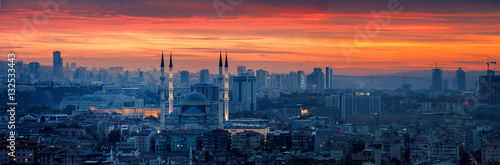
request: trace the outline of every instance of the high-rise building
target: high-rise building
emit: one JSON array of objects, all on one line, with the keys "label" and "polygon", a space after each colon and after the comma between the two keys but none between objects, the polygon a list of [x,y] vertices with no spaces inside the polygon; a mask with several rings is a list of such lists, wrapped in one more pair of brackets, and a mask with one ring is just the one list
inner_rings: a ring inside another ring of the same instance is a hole
[{"label": "high-rise building", "polygon": [[139,82],[144,82],[144,72],[142,71],[138,71],[139,75]]},{"label": "high-rise building", "polygon": [[265,70],[260,69],[256,71],[256,77],[257,85],[257,89],[268,88],[269,86],[269,72]]},{"label": "high-rise building", "polygon": [[325,81],[326,89],[333,89],[333,69],[330,67],[326,67],[325,72],[326,72]]},{"label": "high-rise building", "polygon": [[295,72],[291,71],[289,74],[289,88],[293,90],[299,89],[298,88],[298,74]]},{"label": "high-rise building", "polygon": [[358,115],[366,115],[374,113],[379,113],[381,108],[381,97],[379,96],[374,96],[369,94],[371,93],[358,93],[358,92],[354,94],[352,93],[347,93],[343,94],[341,100],[342,111],[341,115],[343,119],[349,116]]},{"label": "high-rise building", "polygon": [[16,77],[19,79],[25,79],[23,68],[23,62],[22,60],[18,60],[17,62],[16,60],[16,66],[15,64],[16,72]]},{"label": "high-rise building", "polygon": [[182,72],[181,70],[180,77],[181,81],[180,79],[181,85],[183,87],[189,87],[190,84],[188,83],[190,82],[189,75],[189,71],[185,70],[183,70]]},{"label": "high-rise building", "polygon": [[313,73],[315,74],[316,78],[317,90],[321,90],[325,89],[324,73],[323,73],[321,68],[314,68],[314,72]]},{"label": "high-rise building", "polygon": [[71,68],[72,70],[76,69],[76,63],[74,62],[71,63]]},{"label": "high-rise building", "polygon": [[443,83],[442,81],[443,85],[442,90],[445,91],[447,91],[449,88],[448,79],[443,79]]},{"label": "high-rise building", "polygon": [[500,105],[500,76],[496,76],[493,72],[488,72],[489,75],[479,77],[479,91],[478,89],[479,95],[479,101],[480,103],[484,103],[490,105]]},{"label": "high-rise building", "polygon": [[466,89],[466,72],[464,72],[460,67],[456,72],[455,81],[456,79],[456,90],[459,91],[465,91]]},{"label": "high-rise building", "polygon": [[298,78],[298,83],[299,89],[303,90],[306,89],[306,79],[305,72],[303,71],[299,71],[297,72]]},{"label": "high-rise building", "polygon": [[442,70],[437,67],[437,63],[435,69],[432,69],[432,89],[435,91],[442,91],[443,85],[442,74]]},{"label": "high-rise building", "polygon": [[207,69],[204,69],[200,70],[200,84],[209,84],[209,70]]},{"label": "high-rise building", "polygon": [[233,78],[233,86],[232,90],[233,96],[233,102],[237,102],[241,104],[241,109],[244,110],[256,111],[257,110],[256,101],[256,77],[252,76],[238,76]]},{"label": "high-rise building", "polygon": [[70,66],[68,62],[67,62],[65,66],[65,70],[70,70]]},{"label": "high-rise building", "polygon": [[314,68],[314,70],[311,74],[307,75],[306,79],[307,81],[307,85],[308,85],[310,89],[319,90],[323,90],[325,86],[324,85],[324,75],[321,69],[322,68]]},{"label": "high-rise building", "polygon": [[247,72],[246,67],[247,66],[237,66],[237,76],[245,76]]},{"label": "high-rise building", "polygon": [[63,60],[61,56],[61,52],[59,51],[54,51],[53,54],[53,76],[56,78],[60,79],[64,78],[63,71]]},{"label": "high-rise building", "polygon": [[255,73],[253,69],[248,69],[246,73],[247,76],[255,76]]},{"label": "high-rise building", "polygon": [[39,77],[39,72],[40,64],[37,62],[31,62],[27,65],[29,65],[30,76],[32,80],[38,79]]}]

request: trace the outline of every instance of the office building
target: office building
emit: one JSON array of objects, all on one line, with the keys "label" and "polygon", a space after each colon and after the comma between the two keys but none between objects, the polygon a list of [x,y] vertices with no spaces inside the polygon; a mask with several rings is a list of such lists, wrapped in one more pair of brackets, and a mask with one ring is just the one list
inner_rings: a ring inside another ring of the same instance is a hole
[{"label": "office building", "polygon": [[180,86],[183,87],[189,87],[190,80],[189,71],[185,70],[184,70],[180,72]]},{"label": "office building", "polygon": [[39,78],[39,72],[40,64],[37,62],[31,62],[27,65],[29,65],[29,71],[31,80],[35,80]]},{"label": "office building", "polygon": [[72,62],[71,65],[71,70],[77,69],[75,68],[77,67],[75,62]]},{"label": "office building", "polygon": [[329,89],[333,89],[333,69],[330,67],[326,67],[325,70],[326,73],[325,78],[325,83],[326,87],[324,88]]},{"label": "office building", "polygon": [[241,104],[241,109],[244,110],[256,111],[257,110],[256,101],[256,77],[250,76],[238,76],[233,78],[233,86],[232,90],[233,96],[233,102],[236,102]]},{"label": "office building", "polygon": [[432,69],[432,90],[437,91],[442,91],[443,85],[442,74],[442,70],[437,67],[437,63],[435,69]]},{"label": "office building", "polygon": [[455,85],[456,83],[456,90],[459,91],[465,91],[466,89],[466,72],[464,72],[460,67],[456,72],[455,81],[456,81]]},{"label": "office building", "polygon": [[255,73],[253,69],[248,69],[246,73],[247,76],[255,76]]},{"label": "office building", "polygon": [[288,79],[289,79],[288,83],[289,83],[288,87],[293,90],[299,89],[298,88],[298,76],[297,72],[294,72],[292,70],[289,74]]},{"label": "office building", "polygon": [[381,97],[379,96],[374,96],[369,93],[355,92],[357,93],[346,93],[342,95],[341,101],[342,117],[343,119],[349,116],[360,115],[366,115],[375,113],[379,113],[381,108]]},{"label": "office building", "polygon": [[303,71],[298,71],[297,74],[298,85],[299,89],[303,90],[306,89],[306,79],[305,72]]},{"label": "office building", "polygon": [[256,75],[257,89],[259,89],[259,90],[263,88],[269,88],[269,72],[265,70],[260,69],[256,71]]},{"label": "office building", "polygon": [[204,69],[200,70],[200,84],[209,84],[209,70],[207,69]]},{"label": "office building", "polygon": [[247,71],[246,68],[246,66],[237,66],[237,76],[245,76]]},{"label": "office building", "polygon": [[500,105],[500,76],[497,76],[493,74],[489,74],[491,75],[481,76],[479,78],[478,90],[479,94],[479,102],[482,103],[490,105]]},{"label": "office building", "polygon": [[53,54],[53,76],[58,79],[62,79],[64,78],[63,71],[63,60],[61,56],[61,52],[59,51],[54,51]]}]

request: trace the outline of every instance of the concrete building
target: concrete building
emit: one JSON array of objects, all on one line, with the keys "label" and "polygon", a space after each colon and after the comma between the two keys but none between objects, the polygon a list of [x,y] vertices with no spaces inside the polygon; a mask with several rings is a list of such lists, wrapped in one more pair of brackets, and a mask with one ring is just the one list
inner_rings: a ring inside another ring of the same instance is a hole
[{"label": "concrete building", "polygon": [[257,90],[256,89],[256,77],[250,76],[239,76],[233,78],[233,87],[232,89],[233,97],[232,101],[235,102],[241,103],[241,109],[244,110],[255,111],[257,110],[256,95]]}]

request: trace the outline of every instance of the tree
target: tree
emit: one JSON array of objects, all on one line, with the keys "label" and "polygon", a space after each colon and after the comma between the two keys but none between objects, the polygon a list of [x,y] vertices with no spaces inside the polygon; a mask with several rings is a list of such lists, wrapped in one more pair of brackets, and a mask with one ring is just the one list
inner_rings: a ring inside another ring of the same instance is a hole
[{"label": "tree", "polygon": [[72,113],[76,108],[74,105],[67,105],[63,110],[62,112],[65,114],[71,115]]},{"label": "tree", "polygon": [[116,112],[112,112],[111,115],[121,115],[121,114]]}]

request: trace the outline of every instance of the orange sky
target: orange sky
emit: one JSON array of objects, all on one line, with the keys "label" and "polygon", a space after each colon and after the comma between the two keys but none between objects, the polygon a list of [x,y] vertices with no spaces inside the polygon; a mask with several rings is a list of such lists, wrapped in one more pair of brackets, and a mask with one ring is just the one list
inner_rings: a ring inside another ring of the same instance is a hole
[{"label": "orange sky", "polygon": [[[389,73],[404,70],[414,70],[432,67],[436,61],[442,68],[454,70],[460,66],[465,70],[484,70],[486,59],[499,60],[500,30],[500,3],[491,1],[467,1],[463,0],[447,1],[414,0],[400,2],[401,13],[382,12],[386,16],[379,19],[391,21],[386,24],[380,24],[370,11],[379,12],[387,9],[389,1],[306,1],[274,2],[242,0],[240,4],[232,5],[223,0],[209,1],[80,1],[74,0],[64,4],[57,4],[58,12],[50,12],[44,21],[45,9],[35,1],[10,1],[2,0],[0,12],[0,51],[6,55],[9,51],[16,51],[19,59],[26,62],[38,61],[43,65],[52,65],[52,52],[58,50],[62,52],[64,63],[71,62],[90,67],[100,67],[123,66],[129,70],[158,68],[161,50],[173,52],[175,70],[185,70],[196,71],[206,68],[215,74],[218,63],[219,50],[228,51],[231,72],[235,73],[237,65],[244,65],[253,70],[261,69],[283,73],[300,70],[311,71],[315,67],[333,67],[335,74],[365,75],[371,73]],[[365,26],[376,21],[379,28],[370,27],[378,32],[365,41],[358,31],[366,32]],[[217,14],[212,2],[219,2],[232,8],[221,15]],[[348,55],[344,50],[355,50]],[[55,11],[55,6],[50,6],[51,11]]]}]

